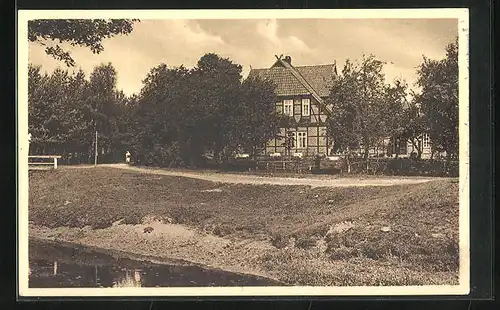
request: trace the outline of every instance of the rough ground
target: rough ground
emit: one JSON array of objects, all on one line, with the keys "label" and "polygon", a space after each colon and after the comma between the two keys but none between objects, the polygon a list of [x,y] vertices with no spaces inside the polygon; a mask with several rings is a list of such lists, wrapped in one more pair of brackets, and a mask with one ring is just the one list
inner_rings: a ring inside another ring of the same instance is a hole
[{"label": "rough ground", "polygon": [[[290,285],[312,285],[331,286],[354,285],[429,285],[456,284],[457,278],[449,272],[421,270],[417,272],[408,266],[402,265],[396,260],[379,263],[371,259],[359,258],[348,260],[331,260],[320,246],[306,250],[291,246],[283,248],[277,248],[267,241],[220,237],[200,232],[181,225],[173,224],[165,224],[154,220],[136,225],[115,225],[105,229],[93,230],[88,227],[82,228],[74,228],[62,227],[51,229],[30,224],[30,237],[42,239],[75,243],[87,246],[130,253],[135,260],[143,257],[152,262],[183,265],[185,261],[209,268],[215,268],[233,272],[261,276]],[[144,227],[154,227],[154,231],[148,235],[143,232]]]},{"label": "rough ground", "polygon": [[[294,185],[218,183],[192,178],[103,167],[91,169],[64,169],[53,171],[30,171],[30,237],[61,240],[145,255],[182,259],[219,268],[267,276],[289,284],[314,285],[395,285],[458,284],[458,183],[451,179],[393,186],[315,187]],[[224,180],[237,180],[241,177],[233,175]],[[152,227],[151,233],[143,232],[146,227]]]}]

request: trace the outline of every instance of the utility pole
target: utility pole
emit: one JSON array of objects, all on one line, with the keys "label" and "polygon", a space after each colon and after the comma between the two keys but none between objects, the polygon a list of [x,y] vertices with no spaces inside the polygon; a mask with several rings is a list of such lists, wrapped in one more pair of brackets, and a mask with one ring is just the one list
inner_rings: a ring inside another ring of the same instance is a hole
[{"label": "utility pole", "polygon": [[95,135],[95,166],[97,166],[98,152],[98,133],[96,130]]},{"label": "utility pole", "polygon": [[31,133],[28,133],[28,155],[29,157],[29,152],[31,141],[32,136]]}]

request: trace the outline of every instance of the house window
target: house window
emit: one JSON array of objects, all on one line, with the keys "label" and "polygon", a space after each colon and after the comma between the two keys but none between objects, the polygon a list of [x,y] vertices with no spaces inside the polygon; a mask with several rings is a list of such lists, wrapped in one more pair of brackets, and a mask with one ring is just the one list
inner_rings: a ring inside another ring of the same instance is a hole
[{"label": "house window", "polygon": [[276,105],[276,111],[278,114],[282,114],[283,112],[283,107],[281,103],[282,102],[277,102]]},{"label": "house window", "polygon": [[424,134],[423,137],[423,148],[429,148],[430,146],[430,138],[429,134]]},{"label": "house window", "polygon": [[293,100],[284,100],[284,114],[289,116],[293,116],[294,115],[293,110]]},{"label": "house window", "polygon": [[307,132],[296,132],[297,149],[298,148],[306,148],[307,146]]},{"label": "house window", "polygon": [[302,100],[302,115],[305,116],[310,116],[310,99],[306,98],[305,98],[303,99]]},{"label": "house window", "polygon": [[415,116],[422,116],[423,114],[422,110],[421,105],[417,103],[416,106],[416,113],[417,115]]},{"label": "house window", "polygon": [[408,153],[408,144],[403,140],[399,142],[399,154],[402,155],[403,155]]}]

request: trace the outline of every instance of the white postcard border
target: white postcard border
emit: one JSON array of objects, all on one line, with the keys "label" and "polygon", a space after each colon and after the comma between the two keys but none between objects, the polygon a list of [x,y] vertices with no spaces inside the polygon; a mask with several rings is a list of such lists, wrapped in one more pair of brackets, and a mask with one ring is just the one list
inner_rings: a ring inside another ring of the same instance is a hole
[{"label": "white postcard border", "polygon": [[[465,295],[469,293],[470,287],[469,214],[469,67],[468,63],[469,13],[467,9],[358,9],[336,10],[286,10],[282,9],[270,10],[19,10],[17,18],[17,85],[18,197],[18,283],[19,295],[23,297],[46,297],[121,296],[315,296],[328,295],[335,296],[424,295]],[[128,18],[151,19],[314,19],[320,18],[339,19],[397,18],[401,19],[442,18],[456,18],[458,22],[459,52],[459,148],[460,168],[459,185],[460,189],[459,234],[460,263],[459,278],[459,285],[427,286],[394,286],[376,287],[372,286],[346,287],[314,287],[310,286],[274,287],[221,287],[121,288],[28,288],[28,151],[28,111],[27,107],[28,97],[27,79],[28,75],[28,40],[27,21],[31,19],[58,19],[60,18]]]}]

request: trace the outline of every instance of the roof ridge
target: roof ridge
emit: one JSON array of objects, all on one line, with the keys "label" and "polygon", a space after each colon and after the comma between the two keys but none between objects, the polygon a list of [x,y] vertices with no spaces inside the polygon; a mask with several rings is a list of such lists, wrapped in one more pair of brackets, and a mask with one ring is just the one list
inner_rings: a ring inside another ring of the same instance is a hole
[{"label": "roof ridge", "polygon": [[280,69],[284,70],[287,68],[281,67],[272,67],[268,68],[251,68],[254,70],[267,70]]},{"label": "roof ridge", "polygon": [[[314,65],[310,65],[292,66],[295,68],[315,67],[322,67],[331,66],[335,66],[335,64],[333,63],[331,64],[326,64]],[[279,69],[285,69],[287,68],[279,67],[273,67],[269,68],[253,68],[250,70],[266,70]]]},{"label": "roof ridge", "polygon": [[324,64],[312,65],[308,65],[294,66],[295,68],[306,67],[313,67],[328,66],[335,66],[335,64],[334,63],[330,63],[328,64]]}]

